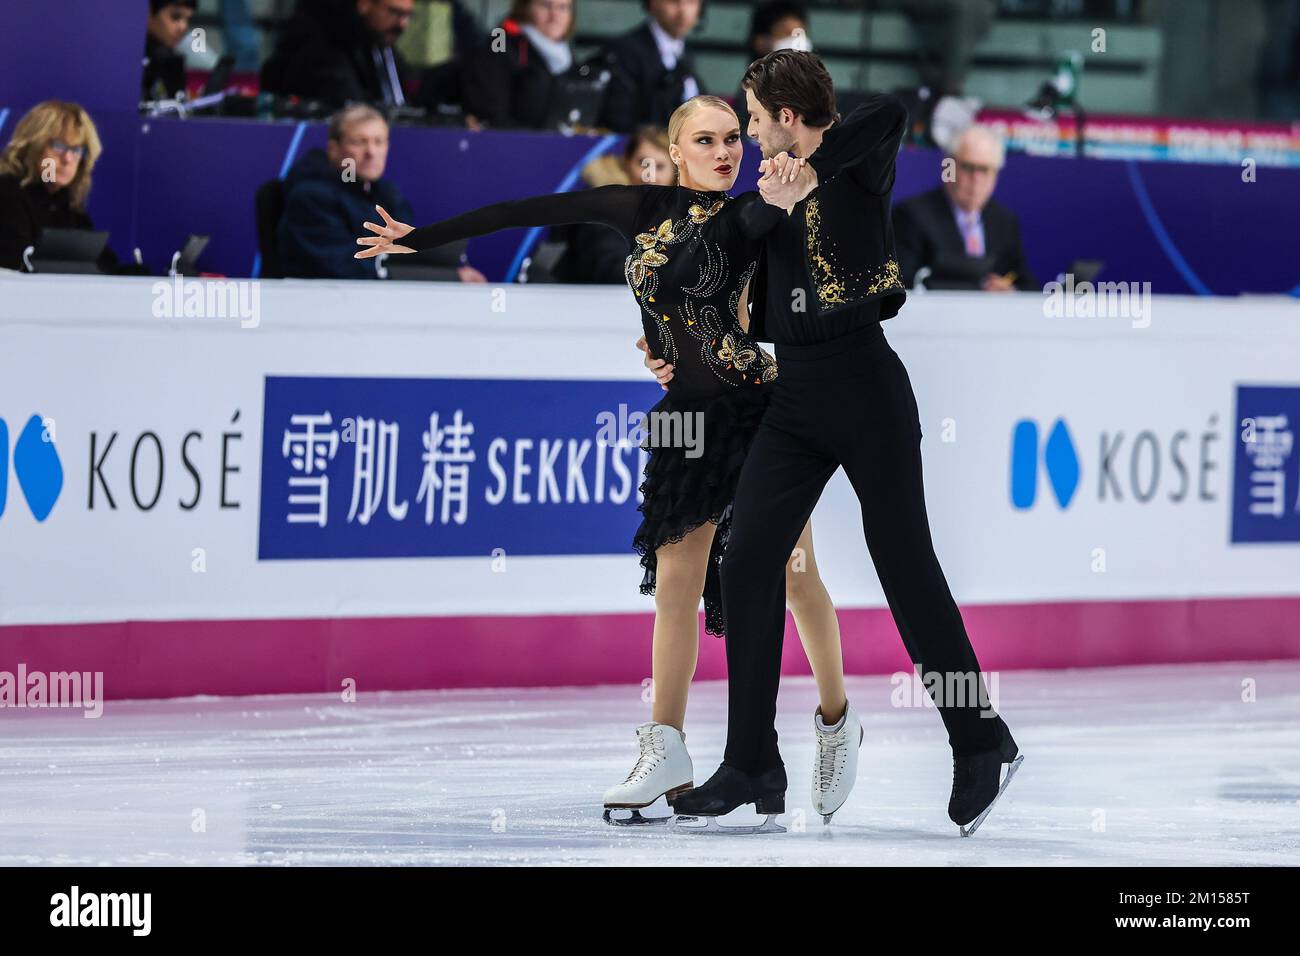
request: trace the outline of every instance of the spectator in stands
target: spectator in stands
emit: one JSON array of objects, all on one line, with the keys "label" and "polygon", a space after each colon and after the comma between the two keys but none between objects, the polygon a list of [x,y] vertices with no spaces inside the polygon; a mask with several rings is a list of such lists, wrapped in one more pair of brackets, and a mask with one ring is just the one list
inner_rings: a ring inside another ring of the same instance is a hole
[{"label": "spectator in stands", "polygon": [[[568,243],[554,270],[555,278],[561,282],[581,284],[625,284],[624,263],[628,255],[627,243],[620,233],[600,224],[578,224],[552,229],[551,239]],[[592,160],[583,168],[582,177],[588,186],[651,184],[670,186],[674,184],[674,168],[668,151],[669,143],[667,132],[661,128],[643,127],[629,136],[621,156],[606,155]]]},{"label": "spectator in stands", "polygon": [[403,33],[413,13],[414,0],[300,0],[294,14],[272,56],[264,64],[261,77],[262,90],[326,102],[333,106],[359,102],[392,107],[405,105],[413,88],[409,67],[394,46]]},{"label": "spectator in stands", "polygon": [[[94,124],[88,114],[77,104],[48,100],[32,108],[17,124],[11,137],[0,156],[0,268],[23,270],[22,254],[27,247],[37,245],[45,228],[93,230],[94,226],[85,208],[92,185],[92,171],[103,149]],[[98,260],[101,271],[116,271],[117,260],[107,248]]]},{"label": "spectator in stands", "polygon": [[141,98],[146,100],[174,98],[184,91],[186,82],[184,56],[177,52],[176,48],[189,32],[191,19],[197,6],[197,0],[150,0],[150,13],[147,22]]},{"label": "spectator in stands", "polygon": [[599,124],[620,132],[629,132],[641,125],[666,126],[673,111],[686,100],[702,92],[684,41],[698,23],[702,0],[642,0],[648,17],[641,26],[608,42],[600,56],[613,74]]},{"label": "spectator in stands", "polygon": [[433,112],[441,112],[448,107],[460,108],[462,101],[462,72],[464,63],[482,43],[484,32],[478,20],[460,0],[417,0],[410,25],[396,45],[409,64],[421,71],[420,85],[415,104]]},{"label": "spectator in stands", "polygon": [[250,0],[218,0],[222,34],[222,53],[235,56],[234,70],[255,72],[261,64],[261,34],[254,22],[249,7]]},{"label": "spectator in stands", "polygon": [[551,104],[557,89],[556,78],[570,72],[575,64],[569,40],[576,26],[574,0],[514,0],[507,16],[491,37],[478,48],[465,64],[463,87],[465,113],[477,124],[499,127],[541,128],[545,126]]},{"label": "spectator in stands", "polygon": [[[770,0],[755,6],[751,19],[749,35],[749,55],[751,62],[761,58],[776,49],[795,49],[812,51],[812,43],[809,35],[807,13],[803,4],[781,0]],[[743,87],[738,89],[734,102],[742,131],[748,128],[747,98]]]},{"label": "spectator in stands", "polygon": [[878,10],[901,12],[911,21],[919,48],[923,55],[919,70],[922,83],[930,87],[937,96],[962,95],[976,45],[987,35],[997,14],[997,0],[881,0]]},{"label": "spectator in stands", "polygon": [[1024,256],[1018,219],[1011,210],[991,198],[1006,155],[1001,140],[987,126],[971,126],[958,137],[951,155],[945,160],[942,186],[903,201],[895,207],[893,218],[897,252],[904,285],[913,287],[918,270],[930,269],[929,287],[952,289],[965,288],[996,292],[1037,290],[1038,285]]},{"label": "spectator in stands", "polygon": [[[376,219],[375,205],[380,205],[408,221],[414,218],[410,205],[392,182],[383,179],[389,147],[389,125],[375,108],[360,104],[340,110],[331,120],[326,150],[311,150],[289,170],[285,183],[285,207],[277,232],[279,257],[285,276],[307,278],[378,278],[374,260],[354,260],[356,232],[363,221]],[[486,281],[482,274],[468,265],[459,268],[461,281]]]},{"label": "spectator in stands", "polygon": [[808,17],[804,4],[782,0],[770,0],[755,6],[751,19],[749,42],[751,58],[756,60],[777,49],[794,49],[811,50],[812,46],[808,31]]}]

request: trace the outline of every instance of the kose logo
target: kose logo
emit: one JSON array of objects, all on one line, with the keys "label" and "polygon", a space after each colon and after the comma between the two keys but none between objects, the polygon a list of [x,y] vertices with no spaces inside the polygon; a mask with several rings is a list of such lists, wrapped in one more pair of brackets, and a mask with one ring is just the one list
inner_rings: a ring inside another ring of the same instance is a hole
[{"label": "kose logo", "polygon": [[[1021,419],[1016,425],[1013,434],[1011,457],[1010,493],[1013,506],[1022,510],[1032,508],[1037,496],[1040,443],[1038,423],[1030,419]],[[1075,446],[1065,421],[1059,417],[1054,424],[1045,444],[1042,448],[1042,458],[1050,485],[1061,509],[1068,507],[1079,486],[1080,466]]]},{"label": "kose logo", "polygon": [[[1221,468],[1215,451],[1221,440],[1217,413],[1209,414],[1206,427],[1199,433],[1182,428],[1163,434],[1152,429],[1099,431],[1091,445],[1097,449],[1094,468],[1089,473],[1095,476],[1096,502],[1149,504],[1158,498],[1178,505],[1192,498],[1205,503],[1219,500],[1212,486],[1214,473]],[[1041,442],[1038,422],[1022,418],[1014,427],[1011,446],[1010,501],[1017,510],[1028,510],[1036,504],[1040,459],[1060,510],[1068,509],[1081,487],[1082,470],[1079,447],[1063,418],[1057,417],[1045,442]]]},{"label": "kose logo", "polygon": [[[32,414],[14,444],[12,458],[15,477],[32,514],[39,523],[48,517],[59,497],[63,484],[63,469],[52,436],[41,416]],[[9,451],[9,436],[7,422],[0,417],[0,517],[4,514],[7,502]]]}]

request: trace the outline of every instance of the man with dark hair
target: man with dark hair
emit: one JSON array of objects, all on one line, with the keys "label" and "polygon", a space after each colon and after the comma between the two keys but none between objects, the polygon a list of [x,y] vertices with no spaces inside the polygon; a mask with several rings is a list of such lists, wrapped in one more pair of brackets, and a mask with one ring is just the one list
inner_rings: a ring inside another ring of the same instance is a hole
[{"label": "man with dark hair", "polygon": [[[1000,792],[1000,767],[1019,758],[1008,728],[989,704],[976,657],[934,551],[924,501],[918,410],[906,370],[886,340],[880,323],[898,313],[905,298],[895,254],[890,209],[896,155],[909,118],[900,99],[888,93],[870,97],[839,123],[831,80],[821,60],[809,51],[777,50],[751,65],[743,81],[751,116],[748,131],[763,150],[761,193],[767,202],[786,211],[766,237],[763,263],[752,281],[751,333],[776,343],[780,372],[773,398],[746,460],[733,505],[733,530],[721,571],[728,625],[729,727],[724,763],[706,783],[674,801],[676,814],[715,818],[749,802],[768,815],[764,830],[783,809],[787,778],[778,749],[775,718],[784,625],[785,564],[827,481],[842,465],[859,499],[867,545],[902,639],[945,723],[954,755],[954,780],[948,815],[968,833],[975,830]],[[818,753],[813,802],[827,823],[851,789],[862,732],[857,714],[847,701],[841,714],[815,714]]]},{"label": "man with dark hair", "polygon": [[260,87],[268,92],[322,101],[336,107],[353,102],[392,107],[405,106],[410,90],[410,70],[395,44],[401,38],[414,13],[414,0],[299,0],[295,13],[273,53],[263,66]]},{"label": "man with dark hair", "polygon": [[150,13],[147,24],[141,91],[142,99],[147,100],[174,98],[185,90],[185,58],[175,50],[189,31],[191,19],[197,6],[197,0],[150,0]]},{"label": "man with dark hair", "polygon": [[641,26],[610,41],[601,52],[600,58],[612,73],[598,124],[619,132],[629,132],[641,125],[666,127],[673,111],[686,100],[702,92],[684,42],[698,22],[703,0],[642,0],[648,17]]}]

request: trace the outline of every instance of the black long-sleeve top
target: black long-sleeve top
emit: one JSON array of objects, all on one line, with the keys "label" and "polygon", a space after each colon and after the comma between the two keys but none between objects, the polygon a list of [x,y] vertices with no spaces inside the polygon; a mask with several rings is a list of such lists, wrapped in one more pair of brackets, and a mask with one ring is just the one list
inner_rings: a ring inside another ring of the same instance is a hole
[{"label": "black long-sleeve top", "polygon": [[741,327],[737,316],[740,297],[756,267],[762,238],[786,213],[768,205],[754,191],[734,198],[722,192],[704,192],[677,186],[611,185],[586,190],[501,202],[411,231],[398,243],[419,250],[506,228],[556,225],[581,222],[602,224],[621,232],[628,246],[623,273],[638,303],[644,331],[652,353],[675,365],[669,395],[688,399],[709,398],[734,388],[771,382],[776,376],[775,362]]},{"label": "black long-sleeve top", "polygon": [[[37,245],[45,229],[53,228],[93,230],[94,225],[89,214],[71,204],[69,190],[63,187],[52,192],[39,180],[24,187],[17,176],[4,174],[0,176],[0,268],[23,271],[22,253],[27,247]],[[98,259],[99,270],[108,273],[119,271],[118,259],[107,245]]]},{"label": "black long-sleeve top", "polygon": [[899,98],[881,93],[863,102],[846,118],[830,127],[808,161],[818,175],[818,186],[767,234],[757,296],[766,304],[761,321],[752,330],[758,339],[783,344],[803,345],[832,340],[895,315],[904,297],[895,256],[889,206],[895,175],[895,159],[908,118]]}]

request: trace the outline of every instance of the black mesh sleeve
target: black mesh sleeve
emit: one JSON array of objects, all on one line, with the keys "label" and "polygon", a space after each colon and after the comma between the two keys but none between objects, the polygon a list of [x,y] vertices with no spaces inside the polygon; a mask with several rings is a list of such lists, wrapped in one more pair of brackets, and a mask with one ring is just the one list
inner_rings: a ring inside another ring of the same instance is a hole
[{"label": "black mesh sleeve", "polygon": [[737,220],[741,234],[748,239],[760,239],[788,217],[786,210],[769,204],[762,199],[759,193],[750,191],[742,194],[734,199],[738,206]]},{"label": "black mesh sleeve", "polygon": [[614,228],[630,239],[634,234],[639,210],[646,191],[644,186],[610,185],[576,191],[500,202],[415,229],[396,243],[418,250],[430,248],[450,242],[513,227],[549,226],[572,223],[598,223]]}]

